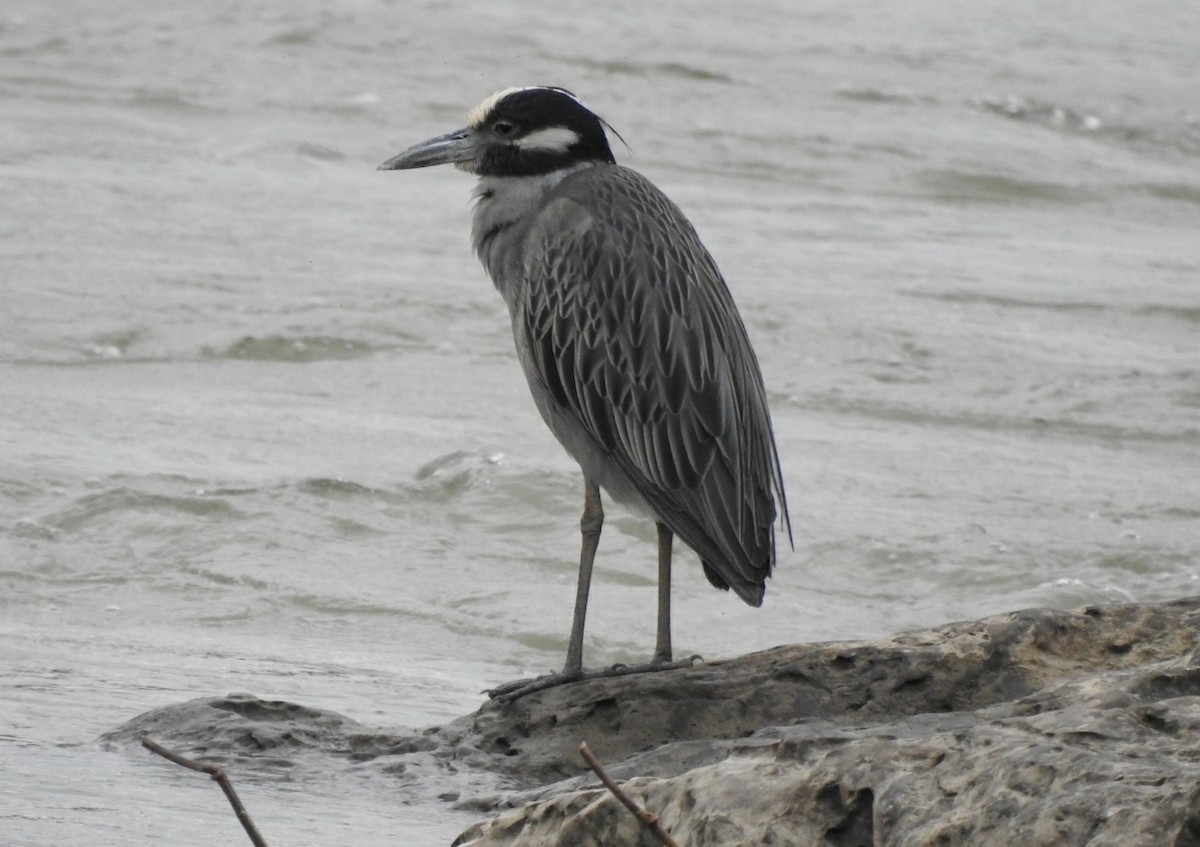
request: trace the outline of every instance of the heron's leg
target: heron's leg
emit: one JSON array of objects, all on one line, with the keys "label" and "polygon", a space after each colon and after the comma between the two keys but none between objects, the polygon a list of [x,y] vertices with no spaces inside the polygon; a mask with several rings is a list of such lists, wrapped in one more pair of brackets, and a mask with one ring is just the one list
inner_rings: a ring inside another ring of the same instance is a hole
[{"label": "heron's leg", "polygon": [[598,545],[604,517],[599,487],[589,479],[585,479],[584,506],[580,524],[582,538],[577,591],[573,621],[564,673],[568,676],[576,676],[582,672],[582,648],[588,599],[595,555]]},{"label": "heron's leg", "polygon": [[588,670],[582,669],[582,641],[594,556],[597,549],[603,520],[603,511],[599,488],[589,480],[585,480],[585,500],[581,525],[582,541],[579,579],[573,623],[566,664],[562,672],[553,673],[529,680],[518,680],[501,685],[486,692],[495,702],[506,704],[529,694],[572,682],[691,667],[702,658],[696,655],[678,662],[672,662],[670,623],[670,576],[673,533],[662,524],[658,524],[659,563],[658,631],[654,656],[649,663],[631,666],[619,664],[604,668]]},{"label": "heron's leg", "polygon": [[668,663],[672,662],[671,622],[670,618],[671,566],[673,533],[664,523],[657,523],[658,543],[658,612],[656,646],[652,660],[652,664]]}]

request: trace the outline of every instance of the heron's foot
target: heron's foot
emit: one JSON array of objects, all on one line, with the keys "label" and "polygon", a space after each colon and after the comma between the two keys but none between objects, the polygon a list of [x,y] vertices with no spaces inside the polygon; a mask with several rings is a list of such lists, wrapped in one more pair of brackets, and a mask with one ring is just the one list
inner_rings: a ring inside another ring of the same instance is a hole
[{"label": "heron's foot", "polygon": [[704,661],[702,656],[696,654],[675,662],[670,658],[656,657],[647,663],[632,665],[616,664],[608,668],[584,671],[585,678],[598,678],[688,668]]},{"label": "heron's foot", "polygon": [[588,672],[584,670],[571,672],[564,670],[542,675],[534,678],[514,680],[484,691],[490,699],[505,703],[527,694],[583,679]]},{"label": "heron's foot", "polygon": [[694,667],[692,666],[704,660],[700,655],[694,655],[682,660],[676,661],[660,659],[637,665],[615,664],[609,667],[574,671],[564,670],[529,679],[515,680],[485,691],[490,699],[503,703],[508,703],[528,694],[565,684],[579,681]]}]

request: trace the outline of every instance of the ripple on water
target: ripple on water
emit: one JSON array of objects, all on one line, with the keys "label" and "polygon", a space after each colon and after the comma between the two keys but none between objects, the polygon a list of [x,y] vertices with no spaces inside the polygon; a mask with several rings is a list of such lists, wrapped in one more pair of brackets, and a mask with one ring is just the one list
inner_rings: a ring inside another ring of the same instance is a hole
[{"label": "ripple on water", "polygon": [[210,357],[220,359],[291,362],[305,362],[358,359],[368,357],[377,352],[389,348],[356,340],[331,336],[294,336],[271,335],[261,337],[247,336],[221,349],[207,351]]},{"label": "ripple on water", "polygon": [[972,172],[952,169],[932,169],[917,174],[918,183],[932,192],[936,199],[950,203],[1022,203],[1037,202],[1061,204],[1080,204],[1098,199],[1099,195],[1092,190],[1055,182],[1020,178],[1004,174]]},{"label": "ripple on water", "polygon": [[1136,124],[1124,116],[1107,114],[1103,117],[1094,111],[1009,93],[1003,96],[988,95],[972,98],[967,101],[969,106],[1010,120],[1023,122],[1071,135],[1084,135],[1119,144],[1148,145],[1188,153],[1200,152],[1200,136],[1194,121],[1184,117],[1176,122],[1168,122],[1153,126]]},{"label": "ripple on water", "polygon": [[121,487],[81,496],[64,508],[39,520],[37,524],[64,533],[78,532],[94,525],[108,524],[115,515],[130,514],[162,517],[173,515],[219,521],[235,520],[246,516],[224,498],[195,494],[169,494],[139,490],[129,487]]},{"label": "ripple on water", "polygon": [[447,501],[453,499],[489,478],[495,467],[503,460],[503,454],[478,451],[457,450],[438,457],[419,468],[416,477],[421,494],[426,498],[438,501]]}]

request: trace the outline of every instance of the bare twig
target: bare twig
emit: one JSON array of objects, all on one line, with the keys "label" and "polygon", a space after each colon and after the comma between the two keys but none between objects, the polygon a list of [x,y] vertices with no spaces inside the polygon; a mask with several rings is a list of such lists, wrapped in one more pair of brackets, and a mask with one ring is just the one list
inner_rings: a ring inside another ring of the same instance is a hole
[{"label": "bare twig", "polygon": [[200,762],[190,759],[164,747],[147,737],[142,737],[141,742],[144,747],[168,760],[187,768],[209,774],[213,780],[217,782],[225,794],[237,817],[255,847],[267,847],[266,842],[258,832],[252,820],[242,804],[231,782],[223,769],[214,764]]},{"label": "bare twig", "polygon": [[640,806],[614,782],[594,755],[587,743],[583,741],[578,748],[580,754],[606,787],[622,804],[628,808],[643,825],[650,829],[653,833],[665,847],[680,847],[679,843],[661,826],[656,815]]}]

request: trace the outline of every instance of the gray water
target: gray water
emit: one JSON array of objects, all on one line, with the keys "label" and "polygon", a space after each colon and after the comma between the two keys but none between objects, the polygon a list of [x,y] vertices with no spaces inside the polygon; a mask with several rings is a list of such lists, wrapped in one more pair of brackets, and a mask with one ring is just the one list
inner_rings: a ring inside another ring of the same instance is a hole
[{"label": "gray water", "polygon": [[[867,637],[1020,608],[1166,599],[1200,590],[1200,5],[1176,2],[655,3],[141,2],[8,0],[0,13],[0,839],[10,845],[236,844],[243,836],[212,783],[134,749],[104,749],[97,735],[152,707],[239,690],[338,711],[370,725],[420,727],[470,712],[486,686],[560,664],[569,623],[581,493],[578,472],[537,419],[512,353],[506,311],[467,247],[469,177],[449,169],[379,174],[374,166],[414,142],[461,125],[472,105],[496,88],[543,81],[573,88],[629,140],[617,156],[650,176],[688,212],[725,272],[754,339],[769,388],[797,535],[757,611],[709,587],[690,553],[676,570],[676,650],[718,658],[790,642]],[[237,770],[244,799],[270,842],[282,845],[446,843],[474,816],[406,796],[384,773],[302,762]],[[653,641],[654,535],[644,521],[611,508],[598,567],[585,657],[590,665],[645,658]]]}]

